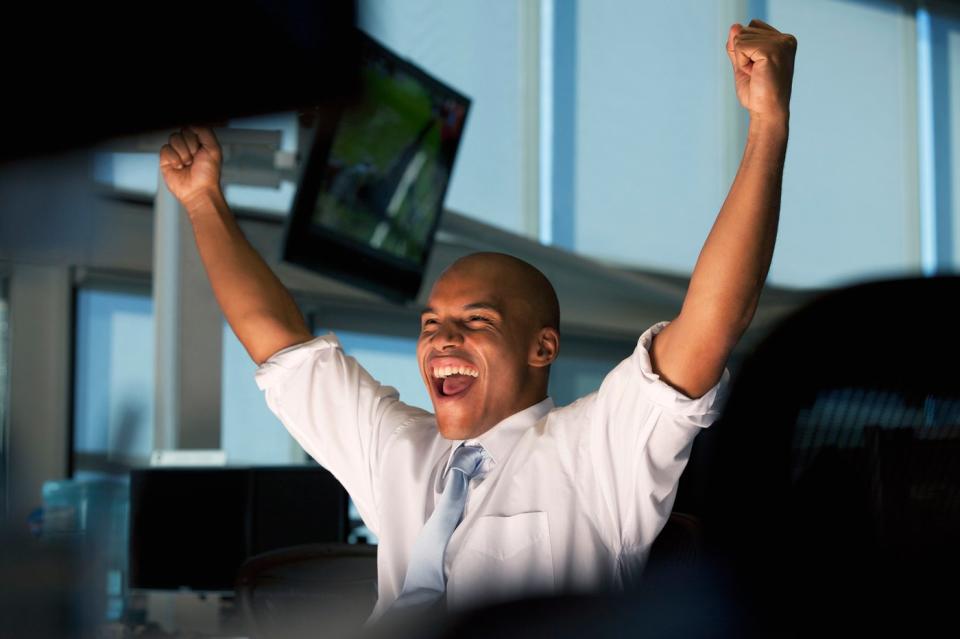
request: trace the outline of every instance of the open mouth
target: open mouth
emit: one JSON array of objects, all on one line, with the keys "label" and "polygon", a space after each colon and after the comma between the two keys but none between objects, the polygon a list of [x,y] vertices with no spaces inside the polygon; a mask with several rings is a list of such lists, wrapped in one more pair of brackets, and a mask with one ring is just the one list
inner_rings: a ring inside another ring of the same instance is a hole
[{"label": "open mouth", "polygon": [[436,368],[432,369],[432,380],[437,398],[459,398],[465,395],[478,379],[479,373],[476,369],[461,366],[457,367]]}]

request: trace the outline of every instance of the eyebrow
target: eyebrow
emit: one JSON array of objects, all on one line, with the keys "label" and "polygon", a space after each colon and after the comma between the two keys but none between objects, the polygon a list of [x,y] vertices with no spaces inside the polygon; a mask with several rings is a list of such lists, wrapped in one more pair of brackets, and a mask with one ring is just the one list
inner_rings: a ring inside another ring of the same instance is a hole
[{"label": "eyebrow", "polygon": [[[461,308],[464,310],[470,310],[479,309],[490,310],[502,316],[503,314],[498,306],[491,302],[483,301],[469,303]],[[434,308],[427,306],[421,312],[421,316],[430,313],[436,313]]]}]

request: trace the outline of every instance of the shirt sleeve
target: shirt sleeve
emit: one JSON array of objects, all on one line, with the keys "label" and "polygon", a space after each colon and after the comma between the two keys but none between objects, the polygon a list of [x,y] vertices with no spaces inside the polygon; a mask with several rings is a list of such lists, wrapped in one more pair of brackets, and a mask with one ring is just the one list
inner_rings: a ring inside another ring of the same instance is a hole
[{"label": "shirt sleeve", "polygon": [[586,413],[589,421],[584,449],[586,457],[582,473],[593,494],[588,496],[600,531],[610,546],[626,553],[645,554],[668,518],[672,509],[680,476],[687,463],[695,436],[719,417],[729,383],[730,373],[726,367],[717,384],[699,398],[690,398],[666,383],[653,371],[649,352],[653,339],[670,322],[664,321],[654,325],[642,334],[634,351],[605,377]]},{"label": "shirt sleeve", "polygon": [[277,352],[256,369],[255,378],[258,387],[264,391],[267,404],[291,435],[311,457],[335,476],[349,493],[366,525],[378,536],[380,528],[376,496],[376,479],[380,460],[392,434],[413,416],[423,413],[422,409],[403,404],[395,388],[381,384],[352,357],[345,354],[335,334],[330,333]]}]

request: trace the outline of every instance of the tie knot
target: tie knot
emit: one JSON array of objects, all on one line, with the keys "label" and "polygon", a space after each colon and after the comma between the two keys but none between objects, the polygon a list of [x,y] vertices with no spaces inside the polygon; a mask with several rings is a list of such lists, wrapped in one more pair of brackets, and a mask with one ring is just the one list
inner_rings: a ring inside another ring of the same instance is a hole
[{"label": "tie knot", "polygon": [[472,478],[479,472],[484,456],[484,452],[482,447],[478,445],[462,445],[455,450],[449,470],[457,470],[464,474],[468,480]]}]

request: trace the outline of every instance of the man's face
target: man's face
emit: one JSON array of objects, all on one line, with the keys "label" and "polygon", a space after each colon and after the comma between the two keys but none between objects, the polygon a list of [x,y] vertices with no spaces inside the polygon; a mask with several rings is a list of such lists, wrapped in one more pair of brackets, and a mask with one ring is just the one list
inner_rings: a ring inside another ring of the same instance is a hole
[{"label": "man's face", "polygon": [[417,351],[422,375],[431,396],[441,435],[448,439],[468,439],[484,432],[505,418],[530,405],[530,380],[527,358],[533,336],[529,309],[511,293],[509,279],[495,269],[467,268],[448,271],[433,286],[425,312],[421,315],[421,329]]}]

